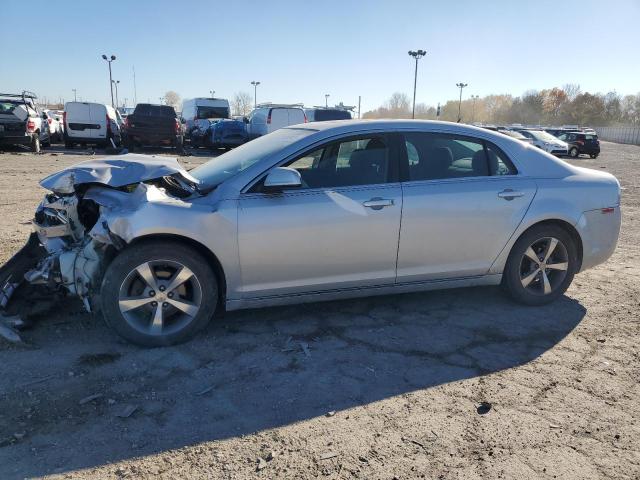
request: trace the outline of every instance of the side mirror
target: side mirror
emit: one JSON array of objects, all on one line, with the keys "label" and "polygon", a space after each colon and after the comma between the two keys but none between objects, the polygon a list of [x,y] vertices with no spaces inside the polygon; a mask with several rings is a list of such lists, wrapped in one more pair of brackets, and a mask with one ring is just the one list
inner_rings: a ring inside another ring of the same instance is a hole
[{"label": "side mirror", "polygon": [[248,118],[247,117],[243,117],[243,121],[245,124],[249,124],[250,122]]},{"label": "side mirror", "polygon": [[180,121],[182,124],[186,124],[186,120],[185,119],[181,117]]},{"label": "side mirror", "polygon": [[264,189],[269,192],[279,192],[285,189],[292,188],[299,188],[302,184],[300,173],[296,169],[285,167],[276,167],[269,172],[264,182]]}]

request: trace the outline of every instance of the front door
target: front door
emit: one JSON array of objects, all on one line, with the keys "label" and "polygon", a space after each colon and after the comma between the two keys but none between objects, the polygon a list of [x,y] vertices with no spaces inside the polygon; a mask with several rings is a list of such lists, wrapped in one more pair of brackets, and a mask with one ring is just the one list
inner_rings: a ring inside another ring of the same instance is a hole
[{"label": "front door", "polygon": [[242,279],[242,296],[246,298],[305,293],[369,286],[391,285],[395,282],[398,241],[402,204],[402,190],[397,180],[396,155],[390,138],[385,135],[363,135],[329,143],[297,157],[286,165],[300,171],[303,187],[278,193],[264,193],[261,181],[239,199],[238,237]]}]

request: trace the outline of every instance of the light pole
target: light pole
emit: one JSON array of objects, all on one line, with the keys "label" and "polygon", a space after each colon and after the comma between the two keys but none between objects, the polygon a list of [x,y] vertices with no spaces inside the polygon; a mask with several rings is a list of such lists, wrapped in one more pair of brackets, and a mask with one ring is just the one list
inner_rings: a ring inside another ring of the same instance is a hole
[{"label": "light pole", "polygon": [[163,105],[163,97],[159,97],[160,105]]},{"label": "light pole", "polygon": [[211,90],[209,91],[210,93],[212,98],[214,98],[215,94],[215,90]]},{"label": "light pole", "polygon": [[78,101],[77,100],[77,91],[76,89],[72,89],[72,90],[74,94],[74,102]]},{"label": "light pole", "polygon": [[107,61],[108,63],[109,71],[110,87],[111,99],[111,103],[112,107],[114,106],[113,93],[113,87],[112,72],[111,65],[112,61],[116,60],[116,55],[111,55],[109,59],[104,53],[102,56],[103,60]]},{"label": "light pole", "polygon": [[328,108],[328,99],[330,96],[330,94],[325,94],[325,108]]},{"label": "light pole", "polygon": [[473,124],[475,117],[475,110],[476,100],[480,97],[477,95],[471,95],[472,101],[473,99],[472,110],[472,116],[471,121]]},{"label": "light pole", "polygon": [[413,99],[412,118],[415,118],[415,110],[416,92],[417,80],[418,60],[425,56],[427,52],[423,50],[418,50],[416,51],[409,51],[408,54],[413,57],[414,57],[415,61],[414,87]]},{"label": "light pole", "polygon": [[118,80],[112,80],[112,82],[115,86],[116,94],[116,109],[119,104],[118,91],[118,84],[121,82]]},{"label": "light pole", "polygon": [[456,86],[460,88],[459,107],[457,124],[461,122],[461,105],[462,89],[469,85],[461,82],[459,83],[457,83]]},{"label": "light pole", "polygon": [[256,81],[252,81],[251,83],[254,87],[254,108],[257,108],[257,86],[262,82]]}]

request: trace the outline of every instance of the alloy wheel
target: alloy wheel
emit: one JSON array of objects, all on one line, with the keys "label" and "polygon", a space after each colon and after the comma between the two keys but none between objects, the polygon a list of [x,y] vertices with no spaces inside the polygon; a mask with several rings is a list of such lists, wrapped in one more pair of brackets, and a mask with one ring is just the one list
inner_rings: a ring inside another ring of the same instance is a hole
[{"label": "alloy wheel", "polygon": [[533,294],[542,296],[551,294],[561,285],[566,277],[569,267],[569,258],[566,246],[558,239],[554,237],[544,237],[535,241],[525,250],[520,263],[520,280],[523,287],[528,291]]},{"label": "alloy wheel", "polygon": [[128,324],[140,332],[150,335],[167,335],[183,329],[194,320],[202,303],[202,288],[199,281],[193,272],[187,267],[179,262],[166,260],[157,260],[143,263],[131,271],[126,277],[121,285],[119,292],[118,305],[121,313]]}]

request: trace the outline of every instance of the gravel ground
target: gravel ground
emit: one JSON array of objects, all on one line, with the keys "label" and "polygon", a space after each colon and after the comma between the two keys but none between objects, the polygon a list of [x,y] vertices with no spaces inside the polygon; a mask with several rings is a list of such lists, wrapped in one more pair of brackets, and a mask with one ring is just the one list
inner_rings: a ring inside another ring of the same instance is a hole
[{"label": "gravel ground", "polygon": [[[607,263],[577,276],[565,297],[549,307],[529,308],[513,304],[496,288],[474,288],[228,313],[216,321],[196,340],[177,347],[145,350],[126,344],[73,300],[57,308],[24,334],[25,346],[0,343],[0,478],[48,477],[53,478],[361,478],[366,479],[595,478],[640,479],[640,356],[639,352],[640,270],[640,147],[602,142],[603,154],[596,160],[581,158],[574,163],[615,173],[623,185],[623,227],[617,252]],[[22,244],[30,231],[29,220],[44,191],[38,185],[39,178],[88,157],[62,150],[37,156],[19,151],[0,153],[0,262],[6,261]],[[204,161],[197,157],[183,157],[189,167]]]}]

